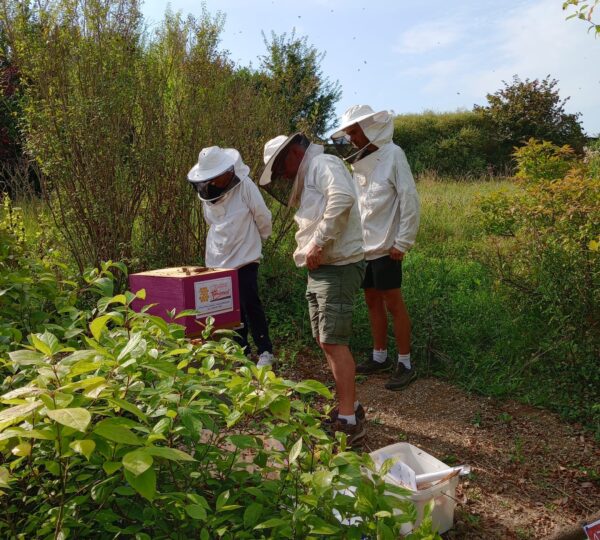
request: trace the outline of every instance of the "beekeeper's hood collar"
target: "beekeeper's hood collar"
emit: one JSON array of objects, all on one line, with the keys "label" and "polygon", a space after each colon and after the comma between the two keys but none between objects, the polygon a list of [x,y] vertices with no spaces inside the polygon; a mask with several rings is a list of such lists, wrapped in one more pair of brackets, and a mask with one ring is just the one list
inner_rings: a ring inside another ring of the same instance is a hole
[{"label": "beekeeper's hood collar", "polygon": [[[281,203],[287,206],[298,206],[304,183],[304,177],[309,162],[316,155],[323,152],[323,147],[309,142],[308,138],[303,133],[297,133],[290,136],[281,135],[270,140],[265,144],[263,157],[265,164],[265,168],[260,178],[259,185],[268,192]],[[302,144],[305,148],[305,153],[294,179],[289,179],[278,176],[273,171],[273,166],[278,157],[290,147],[294,143]]]},{"label": "beekeeper's hood collar", "polygon": [[393,124],[394,112],[385,110],[376,112],[368,105],[354,105],[346,110],[342,116],[340,128],[330,136],[334,140],[345,136],[345,129],[357,123],[361,126],[365,135],[371,143],[378,147],[383,145],[392,141],[394,128]]},{"label": "beekeeper's hood collar", "polygon": [[241,179],[248,177],[250,169],[242,160],[240,153],[236,150],[231,148],[221,148],[217,146],[213,146],[202,149],[199,154],[198,161],[189,172],[187,177],[189,181],[194,183],[201,182],[205,182],[221,175],[229,169],[233,167],[237,177]]}]

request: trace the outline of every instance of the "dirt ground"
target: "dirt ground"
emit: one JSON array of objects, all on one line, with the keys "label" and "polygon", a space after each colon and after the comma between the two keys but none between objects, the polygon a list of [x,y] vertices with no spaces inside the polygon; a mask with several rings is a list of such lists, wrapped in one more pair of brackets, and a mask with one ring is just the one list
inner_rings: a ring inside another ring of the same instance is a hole
[{"label": "dirt ground", "polygon": [[[472,474],[462,478],[458,486],[454,528],[443,536],[448,539],[545,539],[565,526],[576,523],[600,511],[600,448],[591,435],[580,427],[565,423],[552,413],[511,401],[501,401],[470,394],[446,382],[433,378],[420,378],[400,392],[388,392],[384,387],[387,376],[381,375],[361,379],[357,386],[358,397],[366,409],[369,424],[365,450],[370,451],[403,440],[417,446],[450,465],[470,464]],[[332,379],[323,360],[306,354],[283,374],[293,379],[312,378],[330,383]]]}]

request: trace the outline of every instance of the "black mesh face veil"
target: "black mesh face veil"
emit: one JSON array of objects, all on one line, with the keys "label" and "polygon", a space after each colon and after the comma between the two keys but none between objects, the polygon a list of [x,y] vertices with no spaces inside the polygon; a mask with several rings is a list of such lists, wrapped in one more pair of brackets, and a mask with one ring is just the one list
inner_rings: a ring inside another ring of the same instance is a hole
[{"label": "black mesh face veil", "polygon": [[289,141],[285,148],[280,151],[274,161],[271,168],[271,180],[268,184],[260,186],[273,197],[282,204],[289,207],[291,199],[298,188],[296,178],[287,178],[284,176],[285,170],[285,160],[289,148],[295,145],[300,145],[307,149],[310,144],[310,142],[304,134],[298,133]]},{"label": "black mesh face veil", "polygon": [[370,144],[369,141],[363,148],[359,148],[353,144],[349,135],[345,134],[338,137],[332,137],[333,145],[335,151],[339,157],[348,163],[352,164],[369,154],[368,148]]},{"label": "black mesh face veil", "polygon": [[205,202],[215,203],[240,183],[240,179],[235,174],[234,167],[232,167],[223,173],[219,174],[217,178],[226,173],[230,174],[231,178],[229,182],[226,186],[220,188],[213,183],[214,178],[199,182],[190,182],[198,194],[200,199]]}]

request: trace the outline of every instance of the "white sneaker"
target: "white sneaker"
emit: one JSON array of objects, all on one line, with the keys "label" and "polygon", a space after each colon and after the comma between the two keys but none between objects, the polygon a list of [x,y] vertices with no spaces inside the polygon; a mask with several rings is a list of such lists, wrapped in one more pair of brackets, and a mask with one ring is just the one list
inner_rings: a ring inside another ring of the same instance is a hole
[{"label": "white sneaker", "polygon": [[265,351],[259,355],[259,358],[257,363],[257,367],[262,368],[260,367],[271,366],[275,363],[275,358],[273,354],[267,351]]}]

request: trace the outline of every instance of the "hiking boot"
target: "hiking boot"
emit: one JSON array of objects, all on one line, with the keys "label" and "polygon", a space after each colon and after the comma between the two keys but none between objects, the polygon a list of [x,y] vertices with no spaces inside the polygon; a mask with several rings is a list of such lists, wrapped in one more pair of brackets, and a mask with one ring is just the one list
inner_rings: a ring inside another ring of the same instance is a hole
[{"label": "hiking boot", "polygon": [[[360,402],[355,412],[356,418],[364,421],[366,417],[365,410]],[[333,423],[337,419],[339,412],[339,407],[335,407],[329,414],[329,419],[325,422],[329,423]]]},{"label": "hiking boot", "polygon": [[267,351],[265,351],[259,355],[257,365],[259,368],[267,366],[273,366],[276,360],[274,356],[271,352]]},{"label": "hiking boot", "polygon": [[388,381],[385,385],[385,388],[389,390],[398,390],[409,385],[416,377],[416,372],[413,366],[409,369],[402,363],[398,362],[396,367],[393,373]]},{"label": "hiking boot", "polygon": [[356,415],[356,425],[349,424],[345,419],[336,418],[332,423],[328,424],[327,430],[333,438],[336,432],[342,432],[346,434],[346,445],[350,448],[358,446],[360,444],[366,433],[366,420],[363,418],[361,419]]},{"label": "hiking boot", "polygon": [[372,353],[362,362],[356,366],[356,374],[370,374],[380,372],[385,372],[391,370],[393,366],[391,358],[389,357],[382,363],[374,361]]}]

